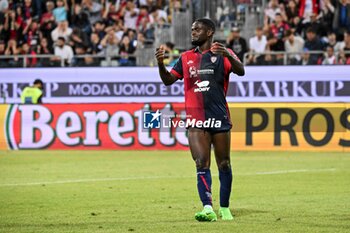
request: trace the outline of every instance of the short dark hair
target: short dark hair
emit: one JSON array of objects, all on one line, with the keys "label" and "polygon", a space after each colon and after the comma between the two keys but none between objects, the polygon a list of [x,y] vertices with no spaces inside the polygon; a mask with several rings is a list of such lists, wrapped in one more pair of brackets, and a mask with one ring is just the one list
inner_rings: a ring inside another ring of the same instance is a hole
[{"label": "short dark hair", "polygon": [[276,13],[275,16],[282,16],[281,13]]},{"label": "short dark hair", "polygon": [[287,29],[285,33],[285,36],[288,37],[293,34],[294,34],[292,30],[291,29]]},{"label": "short dark hair", "polygon": [[310,28],[307,28],[306,33],[312,33],[316,34],[316,30],[312,27],[308,27]]},{"label": "short dark hair", "polygon": [[216,28],[215,23],[210,19],[206,18],[203,18],[195,20],[195,22],[198,22],[203,24],[214,32],[215,32]]},{"label": "short dark hair", "polygon": [[58,40],[62,40],[64,43],[66,41],[64,37],[58,37]]},{"label": "short dark hair", "polygon": [[32,84],[39,84],[43,85],[43,83],[41,79],[37,79],[33,81],[35,82]]}]

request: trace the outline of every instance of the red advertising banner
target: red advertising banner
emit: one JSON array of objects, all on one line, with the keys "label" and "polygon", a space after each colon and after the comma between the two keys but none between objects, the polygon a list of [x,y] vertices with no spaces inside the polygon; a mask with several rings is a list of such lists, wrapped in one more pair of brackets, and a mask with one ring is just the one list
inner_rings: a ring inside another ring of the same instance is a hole
[{"label": "red advertising banner", "polygon": [[[195,121],[187,117],[182,103],[131,103],[127,104],[123,103],[110,104],[56,104],[34,105],[0,105],[0,149],[38,149],[81,150],[188,150],[188,144],[187,131],[188,123],[196,123],[194,127],[198,127],[197,122],[206,127],[216,127],[217,121]],[[233,127],[231,133],[231,149],[242,151],[278,151],[282,149],[288,151],[329,151],[350,152],[350,105],[345,103],[232,103],[229,105]]]},{"label": "red advertising banner", "polygon": [[[175,150],[186,149],[188,144],[186,130],[173,128],[168,131],[156,129],[143,129],[143,112],[166,108],[168,104],[78,104],[32,105],[12,105],[10,111],[10,121],[12,122],[9,126],[9,146],[13,149],[41,149],[45,148],[54,149],[90,149],[145,150]],[[183,108],[183,104],[172,104],[172,107]]]}]

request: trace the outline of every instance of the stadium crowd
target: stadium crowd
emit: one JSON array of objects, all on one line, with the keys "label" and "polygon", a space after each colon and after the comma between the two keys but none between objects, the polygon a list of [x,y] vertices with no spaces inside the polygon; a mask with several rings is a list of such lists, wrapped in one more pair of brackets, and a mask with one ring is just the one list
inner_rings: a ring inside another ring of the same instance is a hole
[{"label": "stadium crowd", "polygon": [[[32,58],[25,60],[28,67],[53,66],[60,66],[62,57],[66,66],[99,66],[101,61],[91,56],[76,56],[89,54],[98,55],[102,57],[116,57],[118,66],[136,66],[136,60],[135,51],[142,48],[147,43],[152,43],[155,38],[154,32],[156,27],[164,27],[171,22],[172,11],[185,11],[192,0],[53,0],[0,0],[0,55],[21,55],[32,54]],[[270,0],[264,10],[264,25],[256,28],[254,37],[247,39],[240,37],[240,28],[234,27],[227,39],[227,46],[231,47],[242,60],[245,52],[252,52],[247,58],[247,64],[258,65],[274,65],[283,64],[285,58],[283,53],[263,55],[255,53],[278,52],[288,52],[288,64],[314,65],[319,64],[350,64],[350,34],[350,0]],[[21,59],[0,59],[0,67],[9,66],[17,67],[23,65]],[[169,53],[174,49],[174,44],[168,43]],[[50,59],[33,55],[51,55]],[[251,2],[244,0],[233,1],[238,3]],[[315,51],[322,52],[314,55]],[[229,19],[235,21],[234,16]]]},{"label": "stadium crowd", "polygon": [[[287,64],[292,65],[319,65],[350,64],[350,0],[270,0],[264,10],[264,25],[255,29],[255,36],[249,39],[248,44],[244,39],[239,36],[239,29],[235,28],[231,33],[230,37],[227,41],[240,56],[241,58],[245,52],[250,51],[251,53],[247,58],[247,63],[255,65],[279,65],[284,64],[284,54],[287,54]],[[265,55],[258,54],[265,53]]]},{"label": "stadium crowd", "polygon": [[[59,66],[62,57],[67,65],[76,66],[92,66],[97,62],[90,56],[86,56],[82,59],[75,59],[75,55],[92,54],[96,55],[118,57],[118,66],[136,66],[134,52],[145,43],[154,41],[154,27],[160,27],[171,22],[172,11],[182,11],[182,2],[178,0],[171,1],[168,5],[165,1],[141,0],[136,1],[128,0],[116,0],[112,1],[104,0],[95,1],[90,0],[0,0],[0,55],[56,55],[49,60],[37,58],[27,60],[28,66]],[[0,60],[2,66],[21,66],[20,61],[15,59]]]}]

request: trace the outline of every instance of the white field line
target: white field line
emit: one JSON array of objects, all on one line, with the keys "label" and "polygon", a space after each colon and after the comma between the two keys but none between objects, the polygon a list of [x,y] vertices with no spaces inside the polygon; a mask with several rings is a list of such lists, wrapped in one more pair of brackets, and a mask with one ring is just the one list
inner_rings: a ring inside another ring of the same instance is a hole
[{"label": "white field line", "polygon": [[[1,184],[0,182],[0,187],[13,186],[29,186],[42,185],[57,184],[80,183],[100,182],[111,181],[120,181],[137,180],[141,180],[164,179],[170,179],[189,178],[193,178],[196,176],[145,176],[141,177],[130,177],[108,178],[85,179],[62,180],[60,181],[43,181],[39,182],[19,183],[15,183]],[[291,170],[269,171],[265,172],[247,173],[239,174],[233,176],[246,176],[267,175],[283,174],[294,173],[302,173],[325,172],[332,172],[337,170],[333,168],[328,168],[326,169],[309,169]],[[218,175],[214,175],[212,176],[216,176]]]}]

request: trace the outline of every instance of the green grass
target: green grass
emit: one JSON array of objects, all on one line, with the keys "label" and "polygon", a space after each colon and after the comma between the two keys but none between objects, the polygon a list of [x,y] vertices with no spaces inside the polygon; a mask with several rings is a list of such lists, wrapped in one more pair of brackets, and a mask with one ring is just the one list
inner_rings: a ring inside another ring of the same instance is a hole
[{"label": "green grass", "polygon": [[[270,153],[264,152],[232,153],[234,177],[232,208],[236,218],[230,222],[199,223],[194,220],[194,213],[202,208],[197,195],[194,164],[188,152],[159,152],[81,151],[26,151],[10,152],[0,151],[0,232],[75,232],[209,232],[349,232],[350,226],[350,154],[342,153]],[[216,166],[213,159],[212,170],[213,176],[213,196],[216,212],[218,208],[218,180]],[[265,174],[274,171],[282,171],[275,174]]]}]

